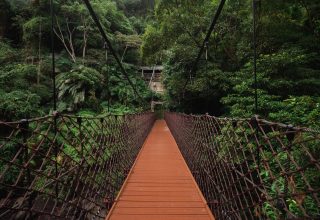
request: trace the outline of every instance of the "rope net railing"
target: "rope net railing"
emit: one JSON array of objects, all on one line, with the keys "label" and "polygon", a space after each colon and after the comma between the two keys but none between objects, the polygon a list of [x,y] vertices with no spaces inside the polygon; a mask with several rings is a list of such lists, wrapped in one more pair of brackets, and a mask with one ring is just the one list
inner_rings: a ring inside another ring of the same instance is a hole
[{"label": "rope net railing", "polygon": [[187,163],[206,199],[216,219],[320,219],[320,132],[267,121],[257,118],[238,120],[212,117],[207,115],[197,116],[175,113],[165,113],[165,119]]},{"label": "rope net railing", "polygon": [[136,114],[119,116],[113,115],[97,118],[78,117],[58,114],[41,118],[16,122],[0,122],[0,219],[47,219],[48,216],[52,219],[104,219],[133,164],[138,153],[155,120],[154,113],[142,113]]}]

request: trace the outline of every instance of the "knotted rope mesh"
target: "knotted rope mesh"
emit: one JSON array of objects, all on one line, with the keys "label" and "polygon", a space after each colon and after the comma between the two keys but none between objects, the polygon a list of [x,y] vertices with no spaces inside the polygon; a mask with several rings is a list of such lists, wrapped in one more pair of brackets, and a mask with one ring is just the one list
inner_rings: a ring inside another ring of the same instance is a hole
[{"label": "knotted rope mesh", "polygon": [[320,219],[320,133],[311,130],[278,123],[272,123],[255,117],[247,120],[237,120],[207,116],[196,116],[174,113],[166,113],[165,118],[189,167],[205,197],[216,219]]},{"label": "knotted rope mesh", "polygon": [[153,113],[136,114],[120,116],[113,115],[100,118],[77,117],[64,115],[58,115],[29,120],[23,120],[19,122],[0,122],[0,219],[44,219],[49,216],[54,218],[73,219],[104,219],[134,162],[139,151],[154,122],[155,118]]}]

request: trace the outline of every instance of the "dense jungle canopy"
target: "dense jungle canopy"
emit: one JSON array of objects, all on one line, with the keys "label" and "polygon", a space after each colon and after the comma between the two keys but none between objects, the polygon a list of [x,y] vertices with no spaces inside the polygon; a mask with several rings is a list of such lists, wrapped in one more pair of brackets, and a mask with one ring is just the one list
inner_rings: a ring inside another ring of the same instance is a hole
[{"label": "dense jungle canopy", "polygon": [[[92,0],[90,1],[115,49],[140,94],[148,103],[153,99],[164,101],[167,109],[190,113],[209,113],[217,116],[250,117],[256,113],[265,118],[282,122],[319,128],[320,112],[320,0],[258,0],[257,21],[257,45],[258,113],[254,109],[254,101],[252,0],[228,0],[225,6],[198,65],[196,73],[190,76],[190,69],[196,58],[219,2],[218,0]],[[116,113],[142,111],[146,106],[142,106],[108,50],[85,6],[81,0],[54,0],[54,32],[56,63],[56,73],[58,100],[58,111],[93,115],[111,112]],[[0,0],[0,120],[8,121],[44,115],[52,112],[52,91],[50,35],[51,31],[50,0]],[[163,81],[166,91],[164,95],[152,94],[138,72],[139,65],[164,65]]]},{"label": "dense jungle canopy", "polygon": [[[88,0],[0,0],[0,183],[1,219],[35,219],[31,212],[37,212],[44,202],[43,210],[55,216],[74,215],[73,219],[95,218],[91,213],[100,213],[102,220],[115,198],[154,122],[155,115],[150,113],[131,115],[126,114],[149,110],[152,102],[164,103],[163,109],[192,115],[167,113],[168,128],[164,123],[152,131],[158,135],[154,142],[156,154],[146,155],[151,164],[167,163],[158,159],[168,155],[168,160],[178,160],[158,149],[172,148],[170,136],[162,135],[170,129],[184,157],[204,193],[215,197],[207,197],[207,204],[215,208],[228,219],[236,219],[234,207],[238,207],[243,216],[250,215],[255,219],[319,219],[320,145],[320,0],[226,0],[209,40],[205,41],[208,31],[218,7],[225,0],[89,0],[101,24],[101,29],[88,10]],[[164,94],[150,91],[150,83],[141,76],[140,68],[146,66],[151,67],[158,66],[163,67],[161,82],[165,89]],[[158,172],[165,173],[173,163],[162,165]],[[206,113],[218,117],[193,116]],[[46,115],[50,116],[31,120],[23,120]],[[101,34],[101,30],[106,33],[106,41]],[[170,214],[175,209],[170,206]],[[174,170],[173,175],[181,171]]]}]

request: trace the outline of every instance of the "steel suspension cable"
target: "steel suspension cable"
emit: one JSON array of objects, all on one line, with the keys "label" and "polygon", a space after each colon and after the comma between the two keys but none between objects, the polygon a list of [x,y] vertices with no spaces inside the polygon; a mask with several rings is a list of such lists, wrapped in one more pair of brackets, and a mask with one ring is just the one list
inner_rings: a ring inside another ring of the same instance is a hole
[{"label": "steel suspension cable", "polygon": [[54,49],[55,45],[54,36],[54,11],[53,0],[50,0],[50,7],[51,25],[51,42],[52,64],[52,80],[53,86],[53,111],[56,111],[57,109],[57,102],[56,85],[56,81],[55,64],[55,54]]},{"label": "steel suspension cable", "polygon": [[[55,13],[54,8],[54,4],[53,0],[50,0],[50,6],[51,26],[51,34],[50,32],[51,38],[51,50],[52,56],[51,54],[52,62],[52,71],[53,101],[53,129],[54,135],[56,138],[58,132],[57,125],[57,116],[58,118],[57,109],[57,101],[56,80],[55,59],[55,50],[54,29],[54,17]],[[55,177],[57,180],[59,170],[58,169],[58,161],[59,147],[55,142],[54,147],[54,151],[55,161],[56,161],[54,165],[55,169]],[[58,201],[59,188],[59,184],[56,180],[55,185],[55,190],[56,198]]]},{"label": "steel suspension cable", "polygon": [[[202,46],[201,46],[197,57],[190,71],[189,75],[191,76],[196,74],[197,66],[199,62],[207,44],[216,25],[219,17],[220,17],[222,10],[225,4],[226,0],[221,0],[216,12],[209,28],[205,38],[203,41]],[[184,91],[190,80],[188,77],[187,80],[184,86],[183,91]]]},{"label": "steel suspension cable", "polygon": [[139,98],[142,102],[145,102],[145,100],[141,97],[136,88],[122,64],[120,60],[112,46],[112,45],[103,28],[100,22],[98,17],[92,7],[89,1],[90,0],[83,0],[91,16],[99,30],[99,31],[106,43],[110,51],[114,57],[121,70],[121,71],[129,83],[132,88],[134,92]]},{"label": "steel suspension cable", "polygon": [[256,32],[257,23],[256,18],[257,20],[257,0],[252,0],[252,14],[253,18],[252,22],[253,28],[253,34],[252,38],[253,44],[253,65],[254,83],[254,98],[255,114],[257,114],[258,108],[258,104],[257,85],[257,30]]},{"label": "steel suspension cable", "polygon": [[254,96],[255,110],[255,114],[258,114],[258,104],[257,79],[257,4],[259,0],[253,0],[252,4],[253,22],[253,53],[254,51],[253,64],[254,82]]}]

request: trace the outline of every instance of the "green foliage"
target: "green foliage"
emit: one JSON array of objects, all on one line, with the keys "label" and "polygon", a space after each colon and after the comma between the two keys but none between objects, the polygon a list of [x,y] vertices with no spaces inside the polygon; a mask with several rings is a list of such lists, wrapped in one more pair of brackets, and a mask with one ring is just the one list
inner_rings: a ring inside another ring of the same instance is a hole
[{"label": "green foliage", "polygon": [[[146,18],[146,10],[153,8],[154,0],[90,0],[98,16],[107,35],[112,42],[136,88],[145,100],[151,100],[152,94],[137,73],[135,66],[127,64],[143,65],[161,64],[165,66],[163,81],[167,91],[164,97],[168,108],[185,112],[202,113],[248,118],[255,114],[276,121],[320,129],[320,55],[320,2],[311,0],[264,1],[259,11],[258,22],[258,112],[254,107],[254,86],[252,54],[252,23],[251,0],[228,1],[209,41],[205,57],[201,57],[196,73],[190,74],[191,69],[219,1],[214,0],[184,1],[161,0],[156,3],[154,13]],[[108,48],[107,53],[103,47],[104,43],[82,0],[55,0],[55,48],[59,111],[71,111],[83,116],[132,113],[142,111],[143,107],[119,69]],[[15,120],[47,114],[52,107],[52,98],[49,0],[31,1],[14,0],[0,2],[5,7],[0,16],[0,120]],[[241,164],[244,158],[238,151],[230,154],[231,142],[243,144],[245,152],[251,155],[256,146],[246,140],[253,135],[250,131],[235,130],[232,138],[228,134],[233,125],[227,122],[221,130],[221,134],[212,139],[212,143],[219,148],[218,159],[232,156],[231,160],[235,163]],[[270,162],[274,178],[270,181],[270,173],[266,170],[262,169],[260,174],[265,182],[271,182],[266,189],[272,196],[284,190],[284,179],[277,164],[278,159],[283,165],[287,159],[286,152],[279,152],[276,157],[267,149],[262,149],[262,157]],[[312,216],[320,211],[311,197],[306,197],[302,202],[293,197],[287,200],[290,211],[297,216],[301,216],[299,205],[303,206]],[[64,142],[61,137],[58,141],[66,155],[59,155],[58,161],[60,165],[68,157],[79,163],[81,158],[80,150]],[[261,209],[268,219],[279,219],[280,215],[267,201]],[[11,158],[17,150],[16,144],[8,142],[0,153],[2,158]],[[294,159],[300,167],[306,167],[306,155],[302,154],[300,149],[293,148]],[[305,176],[314,186],[320,182],[319,173],[308,167]],[[298,172],[294,177],[297,183],[297,189],[303,191],[305,186],[301,176]],[[79,140],[80,130],[74,126],[68,135],[75,138],[68,143]],[[6,182],[11,183],[16,180],[17,170],[13,168],[11,174],[4,177]],[[315,155],[319,150],[319,143],[315,141],[306,147]],[[88,153],[95,144],[94,140],[89,140],[83,147]],[[107,158],[117,150],[115,145],[112,151],[105,151],[103,157]],[[45,184],[40,179],[36,184],[39,189]],[[113,133],[106,131],[108,135],[117,135],[117,129]],[[90,129],[87,123],[83,123],[85,129]],[[67,128],[62,126],[61,131],[68,132]],[[3,36],[16,36],[5,40]],[[6,168],[0,163],[0,170]],[[17,28],[17,32],[12,31],[12,27]],[[276,132],[268,135],[280,135]],[[52,167],[48,166],[48,174]]]},{"label": "green foliage", "polygon": [[8,64],[3,67],[0,67],[0,91],[1,95],[0,112],[0,118],[3,120],[15,120],[23,118],[28,118],[38,116],[43,113],[43,109],[40,108],[41,103],[51,97],[49,90],[46,83],[41,84],[37,84],[37,69],[35,65],[25,64]]},{"label": "green foliage", "polygon": [[113,105],[109,108],[109,110],[106,102],[103,102],[102,105],[104,107],[105,111],[102,113],[111,114],[120,115],[127,114],[131,113],[140,112],[140,109],[135,109],[131,107],[126,106],[119,103],[117,103]]},{"label": "green foliage", "polygon": [[35,94],[25,91],[20,91],[18,90],[10,92],[4,92],[0,90],[0,120],[18,120],[18,119],[34,117],[41,115],[41,110],[39,110],[40,101],[40,97]]},{"label": "green foliage", "polygon": [[96,91],[101,88],[104,82],[104,78],[103,75],[94,69],[88,67],[80,66],[74,69],[69,72],[61,73],[57,76],[57,87],[59,91],[58,94],[58,98],[65,103],[70,103],[68,107],[72,110],[74,110],[85,104],[86,101],[92,100],[96,100]]},{"label": "green foliage", "polygon": [[39,36],[39,29],[41,28],[42,35],[47,34],[49,34],[50,26],[50,21],[49,17],[48,17],[36,16],[38,17],[33,17],[29,20],[23,24],[23,39],[26,43],[27,42],[38,44]]},{"label": "green foliage", "polygon": [[275,112],[270,112],[269,115],[270,118],[275,121],[281,121],[287,123],[292,123],[298,125],[307,125],[314,128],[320,129],[319,120],[320,122],[320,97],[301,96],[297,97],[292,96],[282,102],[282,107],[279,111]]},{"label": "green foliage", "polygon": [[[207,50],[201,58],[195,74],[190,75],[190,69],[196,57],[210,22],[210,18],[217,7],[218,1],[212,1],[206,0],[194,2],[188,1],[176,1],[164,0],[157,3],[154,14],[155,18],[146,28],[141,49],[142,59],[148,63],[165,63],[165,77],[164,81],[167,91],[165,96],[170,108],[186,112],[201,113],[209,112],[216,115],[226,115],[240,117],[250,117],[254,114],[259,114],[264,117],[285,122],[290,122],[299,125],[316,126],[318,118],[314,116],[318,113],[316,104],[320,94],[319,39],[317,31],[319,16],[316,11],[320,6],[320,4],[312,1],[285,1],[267,2],[263,4],[258,13],[258,45],[257,50],[259,55],[257,63],[258,71],[258,113],[254,107],[254,83],[252,55],[252,1],[227,1],[213,33],[209,41]],[[291,96],[300,101],[294,109],[287,104]],[[298,105],[302,105],[300,111]]]},{"label": "green foliage", "polygon": [[[108,103],[116,109],[120,106],[127,106],[126,111],[137,111],[139,103],[130,86],[117,68],[113,57],[103,49],[104,42],[85,5],[80,0],[72,1],[53,0],[55,11],[54,23],[57,83],[59,102],[58,100],[59,111],[71,111],[76,112],[85,109],[96,114],[106,111],[104,103]],[[40,109],[38,113],[43,112],[48,113],[52,107],[52,79],[50,34],[51,30],[50,1],[46,0],[28,1],[13,0],[5,4],[6,11],[4,25],[11,19],[12,23],[9,28],[5,26],[6,31],[18,30],[16,33],[10,33],[4,36],[16,36],[11,39],[4,39],[0,28],[1,35],[0,46],[0,83],[1,93],[5,93],[12,100],[14,94],[18,95],[17,99],[21,99],[21,93],[40,98],[34,106]],[[141,37],[145,24],[146,18],[127,13],[136,5],[145,2],[126,2],[122,3],[111,0],[92,0],[91,4],[97,14],[106,33],[123,62],[139,64],[139,48],[141,44]],[[148,90],[143,81],[136,76],[136,67],[123,63],[126,67],[139,92],[146,97],[150,96]],[[20,115],[34,115],[34,110],[27,107],[31,112],[17,111],[2,116],[6,119],[16,118]],[[7,102],[4,108],[6,112],[9,108]],[[107,69],[105,65],[107,57]],[[13,104],[13,108],[19,107]]]},{"label": "green foliage", "polygon": [[11,62],[16,60],[16,51],[8,44],[4,41],[0,41],[0,65],[5,64],[7,62]]},{"label": "green foliage", "polygon": [[18,64],[14,65],[8,65],[1,69],[0,70],[0,84],[3,89],[4,87],[6,91],[11,91],[14,89],[23,89],[21,90],[28,89],[36,80],[36,66],[27,64]]},{"label": "green foliage", "polygon": [[[264,72],[258,73],[258,108],[258,114],[276,121],[291,123],[298,125],[319,126],[317,115],[319,111],[318,106],[319,83],[320,81],[317,77],[318,70],[313,70],[305,63],[310,63],[314,56],[313,54],[306,54],[300,49],[292,48],[288,50],[282,50],[277,53],[262,56],[258,61],[259,70]],[[223,103],[229,106],[229,114],[238,117],[250,117],[255,114],[254,103],[254,80],[251,71],[253,67],[251,61],[240,71],[233,74],[230,81],[233,89],[227,96],[222,99]]]},{"label": "green foliage", "polygon": [[141,48],[141,53],[144,60],[148,63],[153,63],[158,61],[159,53],[161,52],[160,48],[162,44],[163,46],[163,39],[161,35],[161,32],[157,28],[150,25],[148,25],[145,30],[145,32],[143,36],[143,42]]},{"label": "green foliage", "polygon": [[[132,87],[129,85],[128,81],[124,78],[119,70],[115,67],[108,68],[104,68],[104,72],[108,77],[108,83],[109,95],[112,101],[112,104],[118,104],[126,106],[131,107],[135,109],[133,105],[140,106],[141,103],[139,102],[138,98],[134,92]],[[127,66],[127,70],[131,77],[130,78],[137,90],[140,95],[144,98],[150,97],[150,90],[149,92],[147,86],[141,78],[136,76],[135,73],[136,69],[132,67]]]},{"label": "green foliage", "polygon": [[[274,120],[317,127],[318,101],[320,92],[319,67],[319,16],[317,12],[319,4],[313,1],[295,1],[269,2],[263,4],[258,17],[258,50],[259,54],[258,65],[258,113],[254,109],[254,91],[252,55],[252,22],[251,1],[228,1],[225,6],[209,42],[206,60],[202,56],[195,74],[190,75],[190,69],[196,57],[218,2],[206,0],[196,1],[177,1],[163,0],[156,3],[153,14],[147,17],[143,14],[154,5],[154,1],[126,0],[119,1],[107,0],[95,0],[91,2],[108,36],[112,41],[118,54],[122,54],[123,62],[140,64],[139,51],[143,62],[150,64],[163,64],[165,68],[163,81],[167,90],[165,97],[168,107],[186,112],[221,114],[242,117],[250,117],[256,113]],[[124,79],[115,64],[115,60],[108,55],[108,67],[101,65],[106,57],[102,48],[103,42],[95,25],[82,1],[68,1],[54,0],[56,12],[55,22],[56,40],[61,41],[56,45],[60,111],[68,109],[74,111],[85,109],[98,112],[103,111],[109,106],[126,106],[133,111],[139,103],[128,83]],[[0,82],[3,92],[8,93],[14,91],[27,91],[40,97],[40,105],[44,108],[50,105],[51,90],[48,35],[50,31],[49,1],[42,0],[33,2],[12,1],[5,7],[12,12],[14,26],[20,27],[24,46],[9,44],[7,40],[1,40],[0,59]],[[135,69],[124,63],[138,89],[147,100],[152,97],[144,83],[136,76]],[[25,61],[33,64],[21,64]]]},{"label": "green foliage", "polygon": [[147,13],[147,11],[153,8],[154,2],[156,0],[119,0],[121,1],[116,1],[119,6],[124,9],[127,14],[137,16],[145,16]]}]

